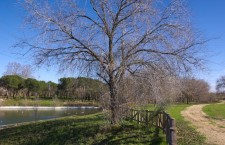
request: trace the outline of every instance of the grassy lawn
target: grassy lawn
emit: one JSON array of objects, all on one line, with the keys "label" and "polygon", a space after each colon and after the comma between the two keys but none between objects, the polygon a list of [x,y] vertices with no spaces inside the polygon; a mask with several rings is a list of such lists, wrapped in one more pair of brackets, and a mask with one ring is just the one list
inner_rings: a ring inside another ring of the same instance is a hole
[{"label": "grassy lawn", "polygon": [[23,99],[7,99],[5,100],[0,102],[0,106],[76,106],[74,105],[78,106],[95,105],[96,107],[97,103],[96,102],[88,101],[83,101],[85,102],[79,101],[66,101],[57,99],[53,100],[37,100],[25,99],[27,100]]},{"label": "grassy lawn", "polygon": [[46,121],[42,121],[38,122],[7,129],[0,130],[0,145],[28,145],[32,144],[33,145],[38,144],[59,145],[66,144],[85,145],[94,144],[92,145],[110,144],[114,145],[117,144],[121,144],[128,145],[126,144],[145,145],[153,145],[166,144],[164,135],[156,128],[148,129],[135,123],[124,121],[121,125],[109,126],[105,120],[103,119],[103,115],[100,113],[91,115],[83,116],[77,116],[67,117],[59,119]]},{"label": "grassy lawn", "polygon": [[209,116],[215,119],[225,119],[225,104],[209,104],[211,105],[206,105],[208,106],[203,107],[203,111]]}]

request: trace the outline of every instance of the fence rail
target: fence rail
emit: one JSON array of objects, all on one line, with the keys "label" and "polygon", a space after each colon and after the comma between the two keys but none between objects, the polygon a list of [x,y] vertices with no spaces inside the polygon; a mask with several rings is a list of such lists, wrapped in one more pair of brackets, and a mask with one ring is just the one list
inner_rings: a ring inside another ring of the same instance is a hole
[{"label": "fence rail", "polygon": [[177,145],[176,138],[176,128],[175,121],[169,114],[165,112],[161,112],[144,110],[138,110],[127,108],[119,108],[119,110],[122,116],[127,119],[136,121],[137,123],[146,125],[147,127],[154,126],[159,127],[166,135],[166,140],[169,145]]}]

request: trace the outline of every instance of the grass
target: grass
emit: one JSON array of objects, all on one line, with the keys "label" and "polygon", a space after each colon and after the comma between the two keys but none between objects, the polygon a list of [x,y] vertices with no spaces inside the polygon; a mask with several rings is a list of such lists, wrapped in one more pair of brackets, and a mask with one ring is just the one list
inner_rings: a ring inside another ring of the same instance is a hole
[{"label": "grass", "polygon": [[212,121],[211,120],[209,124],[216,125],[216,122]]},{"label": "grass", "polygon": [[225,128],[225,126],[218,126],[221,128]]},{"label": "grass", "polygon": [[[153,127],[150,129],[132,122],[125,121],[119,125],[110,126],[104,118],[102,114],[98,114],[84,116],[68,117],[49,121],[41,121],[37,123],[34,123],[13,128],[1,130],[0,133],[0,145],[11,144],[64,144],[95,144],[93,145],[102,144],[135,144],[139,145],[144,144],[156,145],[161,144],[165,144],[165,137],[159,129]],[[176,120],[177,132],[177,143],[180,145],[206,145],[204,136],[199,134],[194,127],[181,116],[181,111],[190,105],[182,104],[177,105],[172,105],[165,110]],[[141,109],[153,110],[155,106],[149,105]]]},{"label": "grass", "polygon": [[209,116],[215,119],[225,119],[225,104],[212,104],[208,105],[207,104],[204,108],[203,106],[203,112],[204,112]]},{"label": "grass", "polygon": [[203,135],[199,134],[196,130],[189,122],[184,120],[183,116],[181,115],[181,111],[185,109],[187,107],[191,105],[173,105],[168,108],[167,111],[174,119],[175,117],[177,129],[177,143],[180,145],[206,145],[205,141],[206,139]]},{"label": "grass", "polygon": [[[181,115],[181,111],[185,109],[187,107],[192,105],[182,104],[178,104],[176,105],[172,105],[166,108],[166,112],[167,112],[174,118],[176,122],[177,132],[177,144],[180,145],[206,145],[205,141],[205,137],[204,136],[199,134],[196,130],[189,122],[184,120],[183,116]],[[154,110],[154,106],[153,105],[150,105],[146,106],[148,110]]]},{"label": "grass", "polygon": [[45,100],[39,100],[23,99],[7,99],[5,100],[0,102],[0,106],[83,106],[92,105],[97,106],[97,103],[96,102],[88,101],[83,102],[81,101],[75,101],[65,100],[67,101],[57,99]]},{"label": "grass", "polygon": [[109,126],[101,113],[91,115],[83,116],[75,116],[58,119],[47,121],[42,121],[38,122],[11,128],[0,130],[0,145],[26,145],[33,144],[31,145],[39,144],[58,145],[65,144],[69,144],[90,145],[88,144],[96,145],[111,144],[113,145],[118,144],[125,145],[129,144],[142,145],[155,145],[166,144],[164,139],[164,135],[156,128],[147,129],[143,126],[141,126],[133,122],[125,121],[120,125]]}]

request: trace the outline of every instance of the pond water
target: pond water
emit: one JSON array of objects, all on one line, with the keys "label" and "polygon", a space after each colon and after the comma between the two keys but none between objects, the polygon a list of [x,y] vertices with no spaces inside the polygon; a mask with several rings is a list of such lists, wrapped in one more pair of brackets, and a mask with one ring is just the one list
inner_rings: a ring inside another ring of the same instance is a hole
[{"label": "pond water", "polygon": [[13,106],[15,107],[0,107],[0,127],[2,127],[6,125],[19,123],[26,122],[36,121],[40,120],[44,120],[62,117],[67,116],[76,115],[80,115],[78,116],[96,113],[100,111],[101,110],[97,107],[17,107]]}]

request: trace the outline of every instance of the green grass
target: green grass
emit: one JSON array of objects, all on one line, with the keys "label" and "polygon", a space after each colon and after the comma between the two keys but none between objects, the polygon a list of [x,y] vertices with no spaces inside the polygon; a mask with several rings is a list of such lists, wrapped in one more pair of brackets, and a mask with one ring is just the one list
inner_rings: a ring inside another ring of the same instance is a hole
[{"label": "green grass", "polygon": [[185,121],[181,114],[181,111],[185,109],[187,107],[191,105],[173,105],[168,108],[167,111],[174,119],[175,117],[177,129],[177,143],[180,145],[206,145],[205,141],[206,139],[203,135],[199,134],[193,126],[187,121]]},{"label": "green grass", "polygon": [[154,145],[165,144],[165,136],[156,128],[148,129],[133,122],[129,122],[125,121],[120,125],[110,126],[104,118],[102,114],[98,112],[98,114],[89,115],[85,116],[79,116],[67,117],[59,119],[47,121],[42,121],[38,122],[11,128],[0,130],[0,144],[3,145],[33,145],[37,144],[60,145],[64,144],[87,145],[100,145],[107,144],[111,145],[122,144],[126,145],[130,144],[139,145]]},{"label": "green grass", "polygon": [[[0,131],[0,145],[11,144],[55,144],[93,144],[95,145],[100,144],[153,144],[151,145],[165,144],[165,135],[158,129],[153,127],[149,128],[139,125],[134,122],[130,122],[126,121],[119,125],[110,126],[104,118],[102,114],[98,114],[90,115],[79,117],[67,117],[59,119],[48,121],[41,121],[37,123],[33,123],[13,128],[5,129]],[[176,120],[177,132],[177,141],[178,145],[206,145],[205,141],[205,137],[199,134],[194,127],[181,116],[181,111],[190,105],[180,105],[173,105],[167,108],[167,112]],[[153,105],[148,105],[141,109],[155,110]]]},{"label": "green grass", "polygon": [[167,108],[167,112],[174,118],[175,118],[177,122],[185,120],[183,119],[185,118],[181,115],[181,111],[185,110],[187,107],[191,106],[192,105],[184,104],[180,104],[178,105],[172,105]]},{"label": "green grass", "polygon": [[70,100],[72,101],[66,100],[67,101],[57,99],[45,100],[39,100],[23,99],[7,99],[5,100],[1,102],[0,101],[0,106],[75,106],[79,105],[77,106],[90,105],[95,105],[96,107],[97,103],[96,102],[88,101],[83,102],[81,101],[74,101]]},{"label": "green grass", "polygon": [[225,104],[211,104],[209,105],[205,105],[207,106],[203,107],[203,111],[209,116],[215,119],[225,119]]},{"label": "green grass", "polygon": [[[189,104],[190,105],[184,104],[178,104],[176,105],[172,105],[166,108],[166,112],[167,112],[174,118],[176,122],[177,132],[177,141],[178,145],[206,145],[205,141],[205,137],[204,136],[199,134],[196,130],[189,122],[184,120],[183,116],[181,115],[181,111],[185,109],[187,107],[192,106]],[[153,105],[150,105],[146,106],[148,110],[153,110],[155,109]]]}]

